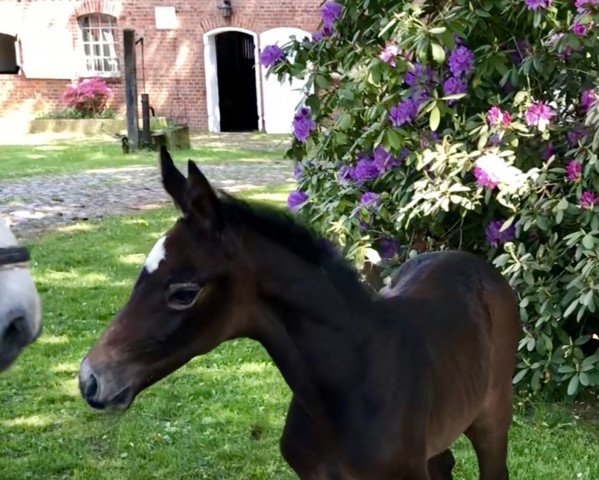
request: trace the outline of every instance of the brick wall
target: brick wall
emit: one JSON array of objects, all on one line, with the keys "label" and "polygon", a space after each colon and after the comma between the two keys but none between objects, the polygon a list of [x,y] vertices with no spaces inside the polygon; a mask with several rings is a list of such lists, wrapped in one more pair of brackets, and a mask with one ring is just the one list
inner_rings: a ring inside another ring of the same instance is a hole
[{"label": "brick wall", "polygon": [[[316,30],[320,18],[318,13],[320,0],[232,0],[233,14],[229,19],[223,19],[217,8],[222,0],[87,0],[80,1],[66,0],[15,0],[14,8],[22,14],[21,22],[35,14],[40,4],[49,2],[65,7],[56,9],[61,15],[70,14],[68,25],[73,37],[73,50],[80,48],[78,36],[77,16],[87,13],[105,13],[117,17],[119,29],[117,41],[122,73],[122,29],[127,28],[135,29],[137,37],[144,36],[145,76],[146,90],[150,95],[151,103],[158,115],[168,116],[189,124],[194,130],[207,130],[206,97],[203,34],[216,28],[234,27],[247,29],[258,34],[275,27],[295,27],[310,31]],[[0,77],[0,116],[19,107],[21,102],[36,97],[46,99],[49,106],[55,107],[65,85],[77,79],[76,74],[73,78],[61,80],[28,79],[23,77]],[[179,27],[175,30],[156,30],[155,25],[154,6],[173,6],[176,10]],[[113,103],[119,110],[123,110],[123,76],[109,80],[116,96]],[[143,93],[141,52],[138,48],[137,55],[138,92]]]}]

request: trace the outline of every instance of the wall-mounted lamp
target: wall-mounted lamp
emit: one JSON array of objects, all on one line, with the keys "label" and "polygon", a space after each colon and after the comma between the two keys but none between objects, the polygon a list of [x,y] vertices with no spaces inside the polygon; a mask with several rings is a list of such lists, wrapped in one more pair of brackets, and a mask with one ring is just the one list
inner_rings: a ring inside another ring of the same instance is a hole
[{"label": "wall-mounted lamp", "polygon": [[232,8],[231,1],[229,0],[223,0],[223,3],[217,7],[221,14],[223,18],[229,18],[232,14],[233,9]]}]

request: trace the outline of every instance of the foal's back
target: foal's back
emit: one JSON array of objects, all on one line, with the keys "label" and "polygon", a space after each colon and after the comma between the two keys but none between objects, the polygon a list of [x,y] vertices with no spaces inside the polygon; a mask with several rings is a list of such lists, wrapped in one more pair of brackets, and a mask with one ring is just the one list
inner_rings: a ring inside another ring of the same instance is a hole
[{"label": "foal's back", "polygon": [[[408,408],[414,424],[426,423],[426,450],[429,458],[442,452],[462,433],[472,433],[481,424],[484,431],[502,438],[506,435],[511,418],[511,381],[515,365],[515,356],[520,326],[518,309],[515,296],[505,279],[489,264],[481,258],[465,252],[449,251],[423,254],[404,264],[398,271],[385,295],[384,305],[386,329],[385,335],[396,343],[398,376],[412,379],[413,384],[397,388],[396,401],[401,404],[419,398],[418,405]],[[394,319],[388,314],[397,311]],[[419,375],[409,375],[416,369]]]}]

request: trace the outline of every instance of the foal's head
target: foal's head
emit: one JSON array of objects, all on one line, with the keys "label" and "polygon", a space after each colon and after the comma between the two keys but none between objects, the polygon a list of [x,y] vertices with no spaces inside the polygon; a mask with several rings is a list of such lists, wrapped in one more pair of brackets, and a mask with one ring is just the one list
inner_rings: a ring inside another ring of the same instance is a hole
[{"label": "foal's head", "polygon": [[193,357],[211,350],[226,339],[242,335],[254,307],[255,293],[254,271],[247,252],[240,248],[242,230],[233,226],[235,214],[231,211],[234,200],[220,198],[194,163],[189,161],[187,180],[175,167],[166,149],[161,150],[162,179],[165,188],[182,212],[182,216],[176,223],[155,245],[148,256],[127,303],[117,315],[102,337],[82,362],[79,379],[81,393],[93,408],[126,408],[140,391],[186,363]]}]

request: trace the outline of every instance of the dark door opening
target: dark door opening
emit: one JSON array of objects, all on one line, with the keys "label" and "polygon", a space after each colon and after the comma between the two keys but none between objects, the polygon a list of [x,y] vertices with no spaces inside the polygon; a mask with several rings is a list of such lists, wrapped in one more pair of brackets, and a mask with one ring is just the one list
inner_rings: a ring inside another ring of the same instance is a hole
[{"label": "dark door opening", "polygon": [[220,130],[224,132],[239,131],[250,131],[258,129],[258,115],[256,89],[254,42],[251,35],[240,32],[224,32],[216,36],[216,48],[220,117]]},{"label": "dark door opening", "polygon": [[17,64],[16,49],[16,37],[6,34],[0,33],[0,74],[17,74],[20,68]]}]

